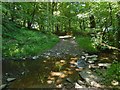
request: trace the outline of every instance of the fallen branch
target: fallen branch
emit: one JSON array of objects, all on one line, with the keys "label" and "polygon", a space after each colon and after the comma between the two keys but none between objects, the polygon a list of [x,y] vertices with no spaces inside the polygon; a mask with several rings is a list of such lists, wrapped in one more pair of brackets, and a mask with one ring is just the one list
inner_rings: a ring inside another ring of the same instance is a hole
[{"label": "fallen branch", "polygon": [[117,47],[110,46],[104,43],[101,43],[102,46],[105,46],[109,48],[110,49],[112,49],[120,51],[120,49],[116,48]]}]

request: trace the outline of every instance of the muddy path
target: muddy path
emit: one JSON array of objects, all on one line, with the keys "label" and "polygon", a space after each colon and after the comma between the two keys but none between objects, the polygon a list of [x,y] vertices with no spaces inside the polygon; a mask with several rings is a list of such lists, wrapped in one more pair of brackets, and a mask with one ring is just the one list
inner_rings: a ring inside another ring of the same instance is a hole
[{"label": "muddy path", "polygon": [[81,54],[82,56],[82,51],[79,47],[77,43],[75,42],[74,38],[71,37],[71,38],[60,39],[59,43],[56,44],[52,49],[47,51],[48,52],[43,53],[42,55],[47,57],[51,57],[64,58],[67,56],[76,56],[80,57]]}]

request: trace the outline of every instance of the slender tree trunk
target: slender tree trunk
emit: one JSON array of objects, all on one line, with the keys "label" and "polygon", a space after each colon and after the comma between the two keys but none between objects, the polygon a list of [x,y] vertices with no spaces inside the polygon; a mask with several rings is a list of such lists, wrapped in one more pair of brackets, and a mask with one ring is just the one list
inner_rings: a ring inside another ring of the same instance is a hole
[{"label": "slender tree trunk", "polygon": [[32,29],[32,24],[34,20],[34,16],[36,11],[36,3],[34,3],[33,13],[32,11],[31,16],[33,17],[30,17],[32,18],[27,21],[28,23],[28,29]]},{"label": "slender tree trunk", "polygon": [[85,30],[85,22],[83,18],[83,30]]},{"label": "slender tree trunk", "polygon": [[31,25],[32,25],[31,21],[26,22],[28,23],[28,29],[31,29]]},{"label": "slender tree trunk", "polygon": [[81,21],[77,21],[79,22],[79,26],[82,31],[82,27],[81,23],[82,25]]},{"label": "slender tree trunk", "polygon": [[113,23],[112,20],[112,7],[110,3],[109,2],[109,7],[110,13],[109,11],[110,15],[110,25],[111,27]]},{"label": "slender tree trunk", "polygon": [[95,19],[93,15],[92,15],[88,18],[90,18],[90,28],[95,28],[96,26]]}]

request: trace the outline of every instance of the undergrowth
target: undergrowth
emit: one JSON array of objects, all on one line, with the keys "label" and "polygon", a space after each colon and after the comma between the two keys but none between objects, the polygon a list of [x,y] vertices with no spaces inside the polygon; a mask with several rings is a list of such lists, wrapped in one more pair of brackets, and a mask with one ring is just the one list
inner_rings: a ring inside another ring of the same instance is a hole
[{"label": "undergrowth", "polygon": [[38,31],[31,30],[24,28],[17,27],[14,23],[11,23],[9,26],[8,24],[2,27],[3,34],[2,43],[2,57],[5,58],[17,58],[31,56],[37,55],[50,48],[54,46],[58,41],[59,40],[58,37],[52,34],[45,34]]},{"label": "undergrowth", "polygon": [[93,46],[93,42],[92,42],[90,37],[86,36],[76,36],[76,40],[79,45],[79,47],[83,49],[88,52],[92,53],[96,53],[97,51],[97,49]]}]

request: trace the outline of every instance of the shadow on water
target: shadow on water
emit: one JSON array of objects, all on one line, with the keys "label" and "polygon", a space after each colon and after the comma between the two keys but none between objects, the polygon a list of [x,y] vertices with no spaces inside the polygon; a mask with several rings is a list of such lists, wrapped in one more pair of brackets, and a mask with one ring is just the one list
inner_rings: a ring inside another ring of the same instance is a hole
[{"label": "shadow on water", "polygon": [[69,78],[74,82],[80,78],[77,71],[76,71],[75,67],[71,66],[70,62],[74,62],[79,58],[75,57],[70,57],[66,59],[55,58],[45,59],[45,58],[37,60],[32,60],[18,61],[8,60],[10,61],[4,60],[3,63],[3,79],[3,83],[7,83],[6,79],[9,78],[16,78],[16,80],[8,84],[8,88],[47,88],[54,88],[63,86],[64,85],[62,84],[67,82],[66,78]]},{"label": "shadow on water", "polygon": [[[55,57],[47,58],[40,58],[37,60],[16,60],[18,61],[10,60],[4,60],[2,61],[3,81],[2,79],[4,85],[4,83],[8,85],[7,88],[57,88],[55,87],[59,88],[62,87],[66,85],[70,86],[69,87],[69,89],[71,85],[67,83],[72,83],[72,84],[81,78],[78,73],[80,71],[74,66],[73,66],[80,57],[78,57],[66,55],[64,59],[62,58],[64,57],[59,58]],[[98,54],[98,62],[105,62],[103,63],[109,62],[113,62],[113,60],[118,60],[120,56],[120,53],[115,51],[113,52],[102,52]],[[5,81],[9,78],[16,78],[16,80],[12,82],[9,82]]]}]

